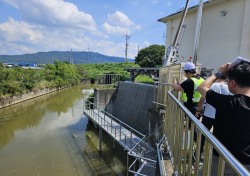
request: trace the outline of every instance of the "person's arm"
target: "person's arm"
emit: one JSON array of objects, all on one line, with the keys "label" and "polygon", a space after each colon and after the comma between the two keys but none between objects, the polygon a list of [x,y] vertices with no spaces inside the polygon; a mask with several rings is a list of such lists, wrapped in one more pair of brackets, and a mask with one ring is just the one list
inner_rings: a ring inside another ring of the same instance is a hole
[{"label": "person's arm", "polygon": [[198,103],[197,111],[196,111],[195,115],[196,117],[200,117],[202,109],[205,99],[204,97],[201,97]]},{"label": "person's arm", "polygon": [[178,83],[174,83],[173,86],[174,90],[179,91],[183,91],[183,89]]},{"label": "person's arm", "polygon": [[[214,82],[218,79],[214,74],[208,78],[203,82],[202,82],[198,88],[198,90],[202,96],[202,97],[206,97],[206,93]],[[222,75],[225,74],[226,70],[227,71],[229,64],[224,64],[219,68],[218,72]]]},{"label": "person's arm", "polygon": [[205,81],[200,84],[200,86],[198,86],[198,92],[203,96],[201,97],[206,97],[206,93],[209,89],[211,86],[217,79],[215,75],[213,75],[211,76],[205,80]]}]

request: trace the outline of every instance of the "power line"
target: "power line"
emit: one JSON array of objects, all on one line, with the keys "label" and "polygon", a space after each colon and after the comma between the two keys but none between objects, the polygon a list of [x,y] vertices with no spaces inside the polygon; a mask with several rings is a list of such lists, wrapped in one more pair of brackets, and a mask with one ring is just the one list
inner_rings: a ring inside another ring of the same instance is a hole
[{"label": "power line", "polygon": [[150,30],[158,26],[159,25],[161,24],[159,23],[156,24],[152,26],[150,24],[148,27],[144,27],[146,28],[142,30],[131,34],[131,36],[135,36]]}]

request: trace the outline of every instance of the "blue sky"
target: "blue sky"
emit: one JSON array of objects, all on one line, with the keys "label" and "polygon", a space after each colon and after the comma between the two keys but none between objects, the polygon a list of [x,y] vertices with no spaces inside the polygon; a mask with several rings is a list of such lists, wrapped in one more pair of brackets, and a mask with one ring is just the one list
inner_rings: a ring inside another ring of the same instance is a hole
[{"label": "blue sky", "polygon": [[[0,0],[0,55],[6,54],[11,55],[30,53],[42,51],[75,51],[92,51],[107,55],[125,57],[125,34],[131,36],[128,42],[128,57],[133,58],[137,55],[138,49],[145,48],[152,44],[159,44],[164,45],[166,25],[156,21],[161,18],[176,12],[185,6],[186,0]],[[200,1],[196,0],[190,0],[189,6],[195,5]]]}]

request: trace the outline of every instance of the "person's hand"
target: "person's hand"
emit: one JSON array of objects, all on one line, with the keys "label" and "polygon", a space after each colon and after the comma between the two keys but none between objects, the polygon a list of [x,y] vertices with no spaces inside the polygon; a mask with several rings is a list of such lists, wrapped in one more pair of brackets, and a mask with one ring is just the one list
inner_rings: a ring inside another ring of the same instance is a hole
[{"label": "person's hand", "polygon": [[195,116],[199,119],[201,116],[201,112],[200,111],[196,111]]},{"label": "person's hand", "polygon": [[227,71],[229,67],[230,64],[229,63],[228,64],[224,64],[218,69],[218,73],[219,72],[222,74],[220,75],[224,75]]},{"label": "person's hand", "polygon": [[174,81],[175,84],[179,84],[179,80],[178,82],[177,78],[175,78]]}]

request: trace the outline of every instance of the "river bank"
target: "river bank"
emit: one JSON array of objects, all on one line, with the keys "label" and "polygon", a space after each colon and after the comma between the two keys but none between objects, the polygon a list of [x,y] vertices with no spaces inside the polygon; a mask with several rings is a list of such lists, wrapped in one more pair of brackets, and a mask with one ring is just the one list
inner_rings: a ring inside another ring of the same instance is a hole
[{"label": "river bank", "polygon": [[47,94],[63,89],[65,88],[45,88],[45,89],[33,91],[29,92],[25,94],[22,94],[15,96],[3,98],[0,99],[0,109],[3,108],[19,103],[31,99]]}]

